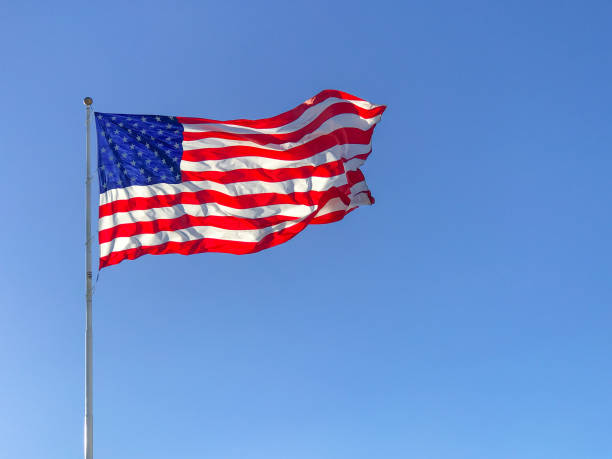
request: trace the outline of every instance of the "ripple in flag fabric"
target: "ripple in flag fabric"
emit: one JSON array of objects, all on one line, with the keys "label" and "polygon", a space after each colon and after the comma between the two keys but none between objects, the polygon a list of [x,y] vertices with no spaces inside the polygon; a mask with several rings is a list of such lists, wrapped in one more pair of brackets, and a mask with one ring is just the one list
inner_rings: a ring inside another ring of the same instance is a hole
[{"label": "ripple in flag fabric", "polygon": [[149,254],[220,252],[236,254],[253,253],[286,242],[310,224],[319,224],[337,221],[359,206],[374,204],[360,168],[372,150],[372,133],[386,108],[337,90],[325,90],[293,109],[274,117],[255,120],[240,119],[225,121],[187,117],[95,113],[98,145],[98,172],[100,189],[99,228],[100,268]]}]

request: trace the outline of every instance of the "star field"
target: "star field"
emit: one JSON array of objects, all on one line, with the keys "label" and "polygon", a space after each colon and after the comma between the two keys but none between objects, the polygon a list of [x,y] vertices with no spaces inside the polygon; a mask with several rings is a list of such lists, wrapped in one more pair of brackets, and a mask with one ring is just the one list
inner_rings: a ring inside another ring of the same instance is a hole
[{"label": "star field", "polygon": [[149,185],[157,183],[181,183],[180,163],[182,154],[183,126],[174,117],[150,115],[127,115],[95,112],[98,140],[98,171],[100,187],[100,194],[112,189],[136,185]]}]

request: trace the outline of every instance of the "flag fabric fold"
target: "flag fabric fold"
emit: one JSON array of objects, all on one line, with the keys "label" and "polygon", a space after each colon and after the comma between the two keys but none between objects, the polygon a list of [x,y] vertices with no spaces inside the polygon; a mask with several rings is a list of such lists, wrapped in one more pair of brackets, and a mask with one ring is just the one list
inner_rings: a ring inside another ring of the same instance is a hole
[{"label": "flag fabric fold", "polygon": [[341,91],[325,90],[293,109],[274,117],[264,119],[219,121],[210,119],[172,116],[95,113],[98,138],[98,172],[100,188],[99,226],[100,268],[148,254],[219,252],[238,254],[252,253],[286,242],[309,225],[338,221],[358,206],[374,204],[360,168],[370,153],[373,131],[386,107],[373,104]]}]

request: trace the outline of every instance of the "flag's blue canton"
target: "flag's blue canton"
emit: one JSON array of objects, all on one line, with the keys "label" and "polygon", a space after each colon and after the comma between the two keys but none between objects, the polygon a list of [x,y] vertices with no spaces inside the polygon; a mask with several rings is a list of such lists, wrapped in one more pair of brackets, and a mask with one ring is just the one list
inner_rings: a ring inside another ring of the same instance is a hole
[{"label": "flag's blue canton", "polygon": [[98,169],[100,188],[100,194],[112,189],[136,185],[149,185],[157,183],[181,183],[180,163],[182,154],[183,126],[174,117],[147,115],[129,115],[102,113],[95,112],[98,136]]}]

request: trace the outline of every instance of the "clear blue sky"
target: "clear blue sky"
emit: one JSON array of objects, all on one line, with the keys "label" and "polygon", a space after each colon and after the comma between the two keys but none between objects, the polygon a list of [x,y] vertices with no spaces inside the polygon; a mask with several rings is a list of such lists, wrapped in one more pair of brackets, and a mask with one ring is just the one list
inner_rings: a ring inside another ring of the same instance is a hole
[{"label": "clear blue sky", "polygon": [[257,118],[279,114],[326,88],[340,89],[389,107],[374,136],[374,151],[363,170],[377,202],[334,224],[312,227],[285,245],[248,257],[219,254],[147,256],[102,271],[94,299],[95,381],[95,458],[351,459],[612,458],[612,270],[611,266],[612,72],[610,2],[423,1],[419,2],[122,2],[4,3],[0,20],[1,170],[2,211],[0,274],[0,458],[82,458],[84,351],[84,96],[93,96],[96,110],[107,112]]}]

